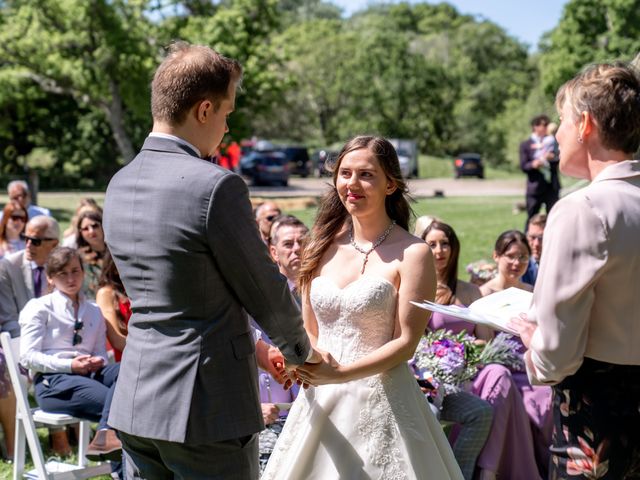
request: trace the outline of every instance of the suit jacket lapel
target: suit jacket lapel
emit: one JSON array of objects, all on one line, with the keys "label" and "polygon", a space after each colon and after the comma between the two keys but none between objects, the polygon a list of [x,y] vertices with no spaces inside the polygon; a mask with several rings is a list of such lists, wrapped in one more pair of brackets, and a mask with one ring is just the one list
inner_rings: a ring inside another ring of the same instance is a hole
[{"label": "suit jacket lapel", "polygon": [[28,293],[30,299],[35,297],[34,285],[33,280],[33,275],[31,267],[31,263],[26,258],[24,255],[21,267],[26,289]]}]

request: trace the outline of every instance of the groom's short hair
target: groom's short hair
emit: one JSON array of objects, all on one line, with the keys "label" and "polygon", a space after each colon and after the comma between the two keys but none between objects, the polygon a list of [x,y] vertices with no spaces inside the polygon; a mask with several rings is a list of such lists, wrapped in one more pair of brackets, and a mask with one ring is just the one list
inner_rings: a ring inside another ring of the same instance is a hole
[{"label": "groom's short hair", "polygon": [[237,61],[226,57],[206,46],[200,45],[192,45],[186,42],[175,42],[168,48],[168,54],[156,71],[151,86],[151,108],[153,119],[175,125],[181,125],[184,121],[189,110],[197,103],[206,100],[212,101],[216,110],[223,99],[228,96],[230,82],[240,83],[242,75],[242,67]]}]

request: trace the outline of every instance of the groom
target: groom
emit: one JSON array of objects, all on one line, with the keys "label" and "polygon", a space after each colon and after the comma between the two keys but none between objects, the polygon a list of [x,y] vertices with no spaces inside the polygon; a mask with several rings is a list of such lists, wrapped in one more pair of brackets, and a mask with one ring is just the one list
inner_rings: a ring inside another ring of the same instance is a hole
[{"label": "groom", "polygon": [[106,192],[104,224],[106,240],[133,306],[129,333],[108,423],[119,431],[125,451],[127,478],[161,479],[178,478],[252,479],[258,476],[257,434],[263,427],[258,390],[254,341],[247,318],[247,311],[266,332],[292,366],[321,360],[311,347],[287,284],[269,257],[252,216],[247,187],[240,177],[207,161],[228,129],[226,119],[234,109],[236,89],[242,74],[240,65],[205,46],[174,44],[153,78],[151,105],[154,125],[138,156],[113,177]]}]

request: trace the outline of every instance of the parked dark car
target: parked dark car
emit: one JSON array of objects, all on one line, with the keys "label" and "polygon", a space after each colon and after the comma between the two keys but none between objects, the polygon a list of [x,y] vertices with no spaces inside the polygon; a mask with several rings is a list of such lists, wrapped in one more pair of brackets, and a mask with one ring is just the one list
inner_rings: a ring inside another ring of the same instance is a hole
[{"label": "parked dark car", "polygon": [[484,177],[484,168],[480,154],[474,153],[464,153],[459,155],[458,155],[454,162],[454,172],[455,178],[460,178],[464,176],[474,176],[483,179]]},{"label": "parked dark car", "polygon": [[302,146],[287,146],[280,149],[280,150],[288,159],[290,166],[290,173],[293,174],[299,175],[304,178],[308,176],[311,172],[311,162],[307,148]]},{"label": "parked dark car", "polygon": [[254,185],[270,185],[277,184],[287,186],[289,178],[289,163],[287,158],[281,151],[269,151],[265,152],[259,151],[252,151],[242,158],[240,162],[240,169],[242,174],[250,178]]}]

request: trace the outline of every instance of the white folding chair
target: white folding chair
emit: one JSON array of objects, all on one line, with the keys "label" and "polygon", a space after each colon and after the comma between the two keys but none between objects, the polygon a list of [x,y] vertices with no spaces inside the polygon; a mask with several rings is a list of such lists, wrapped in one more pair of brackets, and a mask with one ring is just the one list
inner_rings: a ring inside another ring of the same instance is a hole
[{"label": "white folding chair", "polygon": [[[38,408],[31,408],[28,403],[27,380],[19,371],[19,338],[12,339],[8,332],[1,332],[0,340],[17,402],[14,465],[13,480],[24,478],[44,480],[78,480],[111,473],[111,468],[108,462],[89,467],[85,456],[89,442],[90,430],[90,422],[65,414],[58,414],[45,412]],[[45,461],[41,446],[36,430],[37,426],[63,426],[80,423],[80,433],[78,453],[78,463],[74,465],[54,460]],[[24,473],[26,452],[25,447],[25,440],[29,447],[34,464],[36,468],[30,472]]]}]

